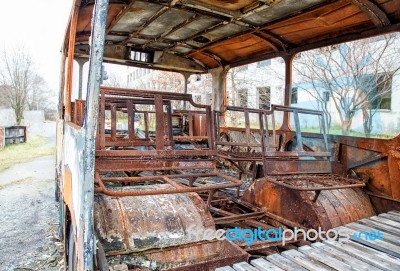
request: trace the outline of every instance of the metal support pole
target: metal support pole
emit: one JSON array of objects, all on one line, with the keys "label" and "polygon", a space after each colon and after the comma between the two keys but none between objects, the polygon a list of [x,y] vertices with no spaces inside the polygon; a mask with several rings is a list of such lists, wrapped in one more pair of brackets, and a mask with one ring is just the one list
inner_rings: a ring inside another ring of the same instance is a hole
[{"label": "metal support pole", "polygon": [[[284,102],[284,106],[290,106],[291,102],[292,88],[292,65],[294,57],[294,55],[287,55],[283,57],[283,58],[285,62],[285,83]],[[284,130],[290,130],[290,114],[289,112],[285,112],[284,111],[283,122],[281,129]]]},{"label": "metal support pole", "polygon": [[[191,75],[191,73],[182,73],[182,74],[184,77],[184,94],[187,94],[188,92],[188,80]],[[183,110],[186,110],[187,108],[187,103],[185,100],[183,103]]]},{"label": "metal support pole", "polygon": [[83,67],[87,60],[82,58],[77,58],[76,60],[79,66],[79,81],[78,98],[80,100],[82,100],[83,95],[82,94],[83,75]]},{"label": "metal support pole", "polygon": [[83,171],[84,179],[80,180],[82,184],[82,189],[85,195],[82,199],[81,213],[80,216],[82,220],[80,221],[81,229],[79,238],[83,238],[81,253],[82,261],[77,261],[83,266],[78,266],[76,270],[93,270],[93,260],[96,247],[94,240],[93,202],[94,198],[94,167],[95,157],[96,137],[98,118],[100,85],[102,77],[102,68],[104,49],[106,25],[108,6],[108,0],[96,0],[93,13],[92,22],[90,51],[88,81],[86,100],[86,114],[83,127],[85,146],[82,157],[84,172]]},{"label": "metal support pole", "polygon": [[214,69],[210,72],[212,76],[212,89],[213,93],[212,98],[213,96],[212,106],[212,110],[223,112],[225,111],[225,108],[227,104],[226,78],[229,68],[227,67],[220,67]]}]

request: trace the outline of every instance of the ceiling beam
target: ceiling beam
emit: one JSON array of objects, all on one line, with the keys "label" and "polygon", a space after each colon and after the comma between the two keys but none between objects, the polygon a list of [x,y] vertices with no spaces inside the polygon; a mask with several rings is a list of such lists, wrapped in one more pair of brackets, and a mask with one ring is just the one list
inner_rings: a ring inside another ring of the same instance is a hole
[{"label": "ceiling beam", "polygon": [[264,29],[260,30],[259,29],[258,33],[261,33],[266,36],[274,40],[278,43],[279,43],[282,48],[283,52],[284,51],[289,47],[289,43],[281,37],[272,33],[271,32]]},{"label": "ceiling beam", "polygon": [[141,31],[153,22],[163,14],[170,9],[169,8],[168,6],[163,6],[144,23],[134,32],[130,34],[129,35],[126,39],[121,42],[120,43],[120,44],[125,45],[129,42],[130,39],[135,37],[140,34]]},{"label": "ceiling beam", "polygon": [[197,19],[199,15],[198,14],[194,14],[192,17],[179,24],[175,26],[169,30],[163,33],[157,38],[143,45],[143,48],[145,48],[152,42],[164,42],[164,37],[165,37],[179,29],[187,25]]},{"label": "ceiling beam", "polygon": [[351,3],[359,8],[364,14],[368,16],[375,25],[376,27],[381,28],[390,25],[391,23],[386,13],[378,6],[372,2],[368,0],[347,0]]},{"label": "ceiling beam", "polygon": [[271,47],[275,52],[279,52],[279,49],[269,40],[261,34],[259,33],[261,32],[255,32],[251,34],[261,39]]}]

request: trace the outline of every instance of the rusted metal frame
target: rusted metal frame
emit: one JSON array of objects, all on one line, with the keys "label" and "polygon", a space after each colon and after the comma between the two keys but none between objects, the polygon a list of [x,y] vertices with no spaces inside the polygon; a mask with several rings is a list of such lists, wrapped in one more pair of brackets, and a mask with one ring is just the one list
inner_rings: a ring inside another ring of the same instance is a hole
[{"label": "rusted metal frame", "polygon": [[265,214],[263,211],[261,211],[253,213],[237,214],[229,216],[225,216],[218,218],[214,218],[215,225],[216,224],[222,224],[235,222],[240,221],[247,219],[259,218],[265,216]]},{"label": "rusted metal frame", "polygon": [[135,0],[131,0],[131,2],[129,4],[125,5],[123,9],[116,15],[114,19],[112,19],[110,23],[107,27],[106,31],[106,35],[110,34],[110,33],[112,29],[126,13],[129,12],[130,9],[136,1]]},{"label": "rusted metal frame", "polygon": [[256,32],[257,33],[262,33],[260,34],[265,35],[278,42],[281,47],[283,51],[287,51],[286,50],[289,46],[288,42],[281,37],[276,35],[271,32],[266,30],[267,29],[261,29]]},{"label": "rusted metal frame", "polygon": [[228,176],[223,175],[219,173],[215,173],[215,177],[216,176],[229,181],[229,183],[213,185],[209,185],[193,187],[185,187],[171,180],[170,177],[162,176],[154,176],[154,180],[160,180],[172,185],[175,189],[161,189],[142,191],[144,190],[136,191],[114,191],[108,190],[100,176],[97,171],[95,174],[95,182],[99,187],[95,189],[95,193],[102,193],[111,196],[141,196],[150,195],[173,194],[183,193],[198,192],[202,192],[220,189],[238,187],[242,184],[240,181]]},{"label": "rusted metal frame", "polygon": [[[201,149],[197,149],[195,150],[98,150],[96,153],[96,157],[111,157],[122,158],[145,157],[172,157],[176,156],[180,157],[187,156],[217,156],[217,150]],[[143,142],[143,146],[144,144],[147,142]]]},{"label": "rusted metal frame", "polygon": [[206,111],[194,110],[174,110],[174,114],[176,115],[185,116],[190,113],[195,114],[206,114]]},{"label": "rusted metal frame", "polygon": [[400,203],[400,200],[399,199],[395,199],[389,196],[375,193],[374,192],[366,191],[367,194],[372,197],[375,197],[383,199],[394,202],[399,203]]},{"label": "rusted metal frame", "polygon": [[165,126],[163,107],[163,100],[161,95],[154,95],[154,99],[156,114],[156,150],[160,150],[164,149],[164,124]]},{"label": "rusted metal frame", "polygon": [[[215,60],[219,65],[220,66],[226,65],[226,62],[224,61],[216,55],[208,51],[207,52],[203,51],[202,50],[202,54],[207,56]],[[196,50],[196,48],[192,48],[190,49]]]},{"label": "rusted metal frame", "polygon": [[[169,34],[173,33],[183,27],[187,25],[196,20],[199,16],[198,14],[194,14],[193,16],[181,23],[175,26],[168,31],[167,31],[163,33],[157,38],[142,45],[142,48],[145,49],[150,43],[155,42],[163,42],[165,41],[164,37],[168,36]],[[169,43],[171,43],[171,40],[168,40]]]},{"label": "rusted metal frame", "polygon": [[215,189],[213,189],[209,191],[209,193],[206,204],[208,210],[210,209],[212,200],[213,198],[214,192],[215,194]]},{"label": "rusted metal frame", "polygon": [[257,31],[257,32],[250,33],[253,35],[261,39],[269,45],[275,52],[279,52],[280,50],[268,39],[260,34],[261,33]]},{"label": "rusted metal frame", "polygon": [[299,187],[292,185],[287,184],[280,181],[273,180],[267,177],[265,178],[261,178],[266,180],[271,183],[295,190],[300,191],[314,191],[329,190],[333,190],[351,188],[361,188],[366,186],[366,184],[364,183],[353,184],[343,185],[328,186],[316,187],[305,188],[303,187]]},{"label": "rusted metal frame", "polygon": [[390,25],[391,23],[387,15],[379,6],[372,2],[368,0],[347,0],[351,3],[359,8],[364,14],[368,16],[375,25],[376,27],[381,28]]},{"label": "rusted metal frame", "polygon": [[255,143],[239,142],[231,142],[217,141],[216,143],[217,145],[232,146],[243,146],[247,147],[245,146],[252,147],[262,147],[262,144],[260,143]]},{"label": "rusted metal frame", "polygon": [[178,100],[187,101],[193,106],[199,108],[206,108],[210,106],[208,105],[198,104],[193,101],[192,96],[191,94],[187,94],[170,92],[164,92],[145,90],[132,89],[122,88],[108,87],[102,86],[102,88],[105,92],[106,94],[113,95],[123,96],[138,97],[150,99],[154,99],[155,95],[161,95],[163,99],[168,100]]},{"label": "rusted metal frame", "polygon": [[[231,40],[238,37],[242,36],[246,34],[252,34],[256,32],[258,30],[252,30],[250,31],[246,30],[230,36],[220,38],[215,40],[196,50],[195,51],[184,54],[183,57],[188,57],[192,54],[202,52],[219,43],[223,42],[227,40]],[[189,40],[188,40],[184,42],[191,41]],[[203,32],[202,36],[204,34]],[[222,26],[224,26],[223,24]],[[199,36],[201,36],[200,34]]]},{"label": "rusted metal frame", "polygon": [[135,138],[135,134],[134,119],[135,115],[133,103],[132,101],[127,101],[126,104],[128,116],[128,136],[130,140],[134,140]]},{"label": "rusted metal frame", "polygon": [[80,212],[79,217],[82,223],[80,225],[81,229],[77,237],[77,243],[82,245],[78,251],[81,251],[83,258],[78,257],[78,263],[77,270],[93,270],[94,262],[94,255],[95,251],[93,227],[94,223],[93,218],[93,213],[94,173],[95,161],[96,135],[98,122],[99,106],[99,96],[102,73],[102,68],[104,49],[106,24],[108,8],[108,0],[96,0],[93,13],[92,22],[92,37],[90,47],[90,59],[89,66],[88,85],[86,99],[86,109],[84,121],[84,145],[82,159],[84,172],[83,173],[83,179],[74,181],[80,185],[78,191],[83,191],[84,197],[81,198]]},{"label": "rusted metal frame", "polygon": [[[270,225],[263,223],[251,218],[251,216],[247,218],[242,219],[238,219],[237,214],[224,210],[213,207],[212,206],[210,210],[214,213],[227,217],[231,216],[232,217],[236,218],[235,221],[229,221],[229,219],[223,223],[220,223],[227,225],[232,224],[236,222],[242,221],[245,225],[247,225],[251,227],[261,227],[264,229],[268,229],[275,228]],[[261,211],[256,211],[257,213]],[[252,214],[254,213],[249,213]]]},{"label": "rusted metal frame", "polygon": [[[253,153],[239,153],[246,156],[243,157],[238,155],[239,156],[234,155],[237,153],[232,153],[226,154],[223,152],[219,152],[218,155],[218,157],[225,159],[233,163],[233,161],[245,161],[249,162],[254,161],[262,161],[262,156],[253,155]],[[245,171],[244,169],[243,171]]]},{"label": "rusted metal frame", "polygon": [[[106,140],[106,142],[105,146],[108,147],[126,147],[145,146],[151,146],[155,147],[156,146],[155,142],[152,142],[148,140],[145,141],[141,140],[122,140],[118,139],[115,141],[110,141]],[[167,144],[166,144],[167,146],[169,145]]]},{"label": "rusted metal frame", "polygon": [[[233,106],[227,106],[226,109],[227,110],[235,111],[240,112],[244,112],[246,110],[250,113],[256,113],[263,112],[267,114],[271,114],[272,112],[272,110],[268,110],[252,108],[241,107]],[[218,112],[221,113],[223,112]]]},{"label": "rusted metal frame", "polygon": [[208,138],[208,147],[212,150],[216,148],[215,143],[214,131],[215,129],[214,125],[215,123],[212,118],[212,114],[211,109],[212,108],[208,107],[206,109],[206,122],[208,125],[206,126]]},{"label": "rusted metal frame", "polygon": [[[186,38],[178,43],[172,45],[164,49],[165,50],[172,50],[177,46],[183,44],[185,44],[190,41],[207,33],[220,28],[226,25],[226,22],[224,21],[217,23],[216,24],[205,29],[191,36]],[[184,57],[188,57],[186,56],[193,53],[192,51],[191,53],[187,53]]]},{"label": "rusted metal frame", "polygon": [[188,174],[190,173],[184,174],[176,174],[156,175],[149,176],[129,177],[108,177],[100,178],[105,182],[140,182],[158,180],[163,177],[166,177],[170,179],[182,178],[185,179],[194,178],[211,177],[215,177],[217,173],[213,172],[208,172],[210,173],[198,173]]},{"label": "rusted metal frame", "polygon": [[129,172],[138,171],[144,171],[146,170],[155,171],[187,170],[212,169],[216,168],[215,167],[215,161],[211,160],[191,159],[186,158],[172,159],[150,159],[145,157],[142,159],[131,160],[123,159],[97,159],[96,164],[96,168],[101,171],[114,172],[131,171]]},{"label": "rusted metal frame", "polygon": [[169,142],[172,142],[172,144],[174,144],[173,141],[174,141],[173,135],[172,124],[172,109],[170,100],[166,106],[167,113],[166,111],[167,122],[165,126],[166,133],[168,137]]},{"label": "rusted metal frame", "polygon": [[117,125],[117,112],[116,107],[117,106],[113,105],[111,107],[111,136],[112,140],[114,140],[116,139]]},{"label": "rusted metal frame", "polygon": [[371,163],[381,160],[388,157],[387,153],[382,155],[380,155],[373,157],[371,157],[355,163],[349,165],[346,167],[350,169],[359,167],[364,166]]},{"label": "rusted metal frame", "polygon": [[275,105],[274,103],[272,106],[271,104],[272,111],[276,111],[293,112],[291,111],[296,110],[299,112],[297,113],[316,115],[323,115],[323,112],[321,111],[309,109],[293,107],[289,106]]},{"label": "rusted metal frame", "polygon": [[67,69],[67,74],[65,94],[64,96],[65,112],[64,116],[66,121],[71,121],[72,113],[71,101],[72,99],[72,89],[73,81],[72,83],[73,72],[74,58],[75,44],[77,24],[78,23],[79,9],[81,0],[76,0],[74,4],[75,4],[69,26],[68,54]]},{"label": "rusted metal frame", "polygon": [[122,45],[126,45],[129,41],[131,39],[135,37],[144,29],[153,22],[170,9],[170,7],[168,6],[163,6],[144,23],[140,26],[139,27],[135,32],[130,34],[126,39],[119,43]]},{"label": "rusted metal frame", "polygon": [[294,157],[292,158],[299,157],[324,157],[331,156],[331,153],[329,152],[315,152],[295,151],[287,151],[283,152],[277,151],[267,151],[265,155],[266,158],[270,157],[274,158],[283,157],[287,158]]},{"label": "rusted metal frame", "polygon": [[190,141],[194,141],[198,140],[197,141],[207,140],[210,138],[207,136],[174,136],[173,138],[174,140],[183,141],[187,140]]},{"label": "rusted metal frame", "polygon": [[396,23],[379,29],[374,29],[361,32],[344,35],[339,37],[335,37],[327,40],[315,42],[310,44],[307,44],[293,48],[287,48],[286,52],[273,53],[269,53],[261,54],[237,61],[232,62],[228,65],[232,68],[263,60],[271,59],[276,57],[280,57],[284,58],[289,55],[293,55],[298,53],[315,49],[328,46],[356,40],[366,38],[372,37],[373,36],[387,34],[393,32],[400,31],[400,23]]}]

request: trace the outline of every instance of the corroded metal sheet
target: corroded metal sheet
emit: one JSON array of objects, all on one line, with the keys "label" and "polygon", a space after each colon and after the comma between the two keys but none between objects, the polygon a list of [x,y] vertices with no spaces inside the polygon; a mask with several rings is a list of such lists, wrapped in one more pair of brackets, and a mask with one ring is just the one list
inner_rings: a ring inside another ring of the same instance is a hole
[{"label": "corroded metal sheet", "polygon": [[324,230],[350,223],[357,220],[375,215],[375,212],[367,195],[359,188],[332,190],[325,190],[320,192],[316,201],[314,202],[316,191],[300,191],[268,182],[265,178],[255,181],[245,193],[243,197],[245,201],[266,209],[268,211],[294,222],[302,225],[307,228],[316,228],[320,227]]},{"label": "corroded metal sheet", "polygon": [[[105,249],[106,253],[110,254],[142,251],[157,248],[163,248],[167,247],[187,244],[203,240],[198,236],[190,235],[189,229],[192,225],[192,230],[199,232],[208,229],[215,229],[213,220],[204,203],[198,195],[193,193],[188,193],[184,194],[176,194],[149,196],[125,197],[120,197],[116,198],[103,195],[97,195],[95,201],[94,212],[96,232]],[[125,191],[132,189],[163,189],[172,188],[172,186],[165,184],[150,185],[145,188],[121,188]]]}]

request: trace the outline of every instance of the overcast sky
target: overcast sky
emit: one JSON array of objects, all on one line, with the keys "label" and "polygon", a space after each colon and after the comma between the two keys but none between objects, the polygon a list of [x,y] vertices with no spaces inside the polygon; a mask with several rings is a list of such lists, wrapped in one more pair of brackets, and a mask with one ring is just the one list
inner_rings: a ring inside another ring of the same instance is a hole
[{"label": "overcast sky", "polygon": [[73,0],[20,0],[16,1],[4,0],[0,0],[0,48],[11,48],[17,46],[22,46],[27,50],[29,50],[36,64],[37,71],[47,82],[49,86],[56,91],[58,90],[60,60],[61,58],[60,51]]}]

